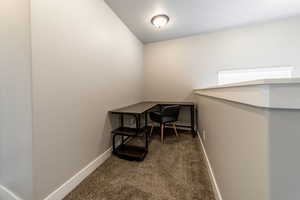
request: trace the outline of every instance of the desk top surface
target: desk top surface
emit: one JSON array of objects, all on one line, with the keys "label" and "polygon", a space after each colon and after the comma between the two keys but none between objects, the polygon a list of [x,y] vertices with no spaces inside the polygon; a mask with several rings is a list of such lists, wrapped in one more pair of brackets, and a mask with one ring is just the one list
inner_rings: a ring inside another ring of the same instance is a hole
[{"label": "desk top surface", "polygon": [[149,110],[158,105],[174,105],[176,104],[184,106],[193,106],[194,104],[194,103],[190,101],[182,102],[178,102],[156,101],[145,101],[141,102],[131,105],[117,109],[112,110],[109,112],[114,113],[122,113],[137,114],[141,114]]}]

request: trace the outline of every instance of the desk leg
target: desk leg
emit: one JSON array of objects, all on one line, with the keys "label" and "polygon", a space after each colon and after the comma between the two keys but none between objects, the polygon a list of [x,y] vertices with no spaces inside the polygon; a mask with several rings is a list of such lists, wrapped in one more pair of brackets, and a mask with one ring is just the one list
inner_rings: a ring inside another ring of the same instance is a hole
[{"label": "desk leg", "polygon": [[148,133],[149,132],[145,131],[145,146],[147,152],[148,150]]},{"label": "desk leg", "polygon": [[113,142],[112,140],[113,144],[113,153],[115,154],[116,153],[115,149],[116,151],[115,143],[115,139],[116,135],[114,133],[113,138]]},{"label": "desk leg", "polygon": [[149,113],[145,112],[145,126],[147,129],[148,118],[148,114]]},{"label": "desk leg", "polygon": [[196,135],[195,128],[194,124],[195,126],[195,110],[194,106],[191,106],[191,113],[190,111],[191,115],[191,128],[193,136],[194,138]]},{"label": "desk leg", "polygon": [[148,112],[145,112],[145,138],[146,142],[145,140],[146,144],[146,149],[148,152],[148,138],[149,140],[148,135]]},{"label": "desk leg", "polygon": [[[124,127],[124,115],[122,114],[120,115],[121,127]],[[124,136],[121,136],[122,142],[122,146],[124,143]]]}]

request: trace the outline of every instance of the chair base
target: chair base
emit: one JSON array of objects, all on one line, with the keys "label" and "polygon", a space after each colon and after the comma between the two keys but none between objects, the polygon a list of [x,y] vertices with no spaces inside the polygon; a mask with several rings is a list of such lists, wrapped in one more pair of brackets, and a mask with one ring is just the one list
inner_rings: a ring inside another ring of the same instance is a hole
[{"label": "chair base", "polygon": [[[161,142],[164,143],[164,132],[165,124],[161,124],[160,126],[161,132]],[[176,129],[176,124],[174,123],[172,123],[172,126],[174,130],[174,132],[177,138],[178,135],[177,128]],[[152,134],[154,128],[154,124],[151,124],[150,136],[151,138]]]}]

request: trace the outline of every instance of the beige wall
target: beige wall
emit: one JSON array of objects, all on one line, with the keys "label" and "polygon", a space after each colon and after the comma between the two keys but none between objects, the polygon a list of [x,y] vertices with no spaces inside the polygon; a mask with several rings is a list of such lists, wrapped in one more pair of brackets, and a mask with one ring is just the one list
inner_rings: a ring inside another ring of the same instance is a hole
[{"label": "beige wall", "polygon": [[[32,200],[32,138],[31,91],[31,81],[30,30],[30,12],[28,0],[0,0],[0,39],[1,43],[0,48],[0,134],[0,184],[13,192],[25,200]],[[6,197],[0,187],[0,199],[4,196]]]},{"label": "beige wall", "polygon": [[57,188],[85,166],[111,146],[111,139],[110,130],[112,125],[108,115],[108,110],[137,102],[142,99],[143,58],[143,46],[102,0],[32,0],[32,33],[33,63],[33,103],[34,124],[33,128],[34,138],[34,164],[35,200],[41,200]]},{"label": "beige wall", "polygon": [[224,69],[241,68],[265,67],[287,65],[291,65],[297,67],[294,76],[300,76],[300,62],[298,53],[300,48],[300,17],[295,17],[286,20],[276,21],[268,23],[226,30],[212,33],[202,34],[195,36],[173,40],[147,44],[144,48],[145,54],[145,99],[168,100],[177,100],[190,99],[192,96],[192,90],[217,84],[217,72]]},{"label": "beige wall", "polygon": [[270,110],[270,119],[269,123],[270,129],[270,163],[271,171],[270,169],[271,192],[271,200],[290,200],[299,199],[300,195],[299,184],[300,175],[299,171],[300,167],[299,148],[299,143],[300,139],[299,128],[300,110],[293,110],[275,109]]},{"label": "beige wall", "polygon": [[280,200],[284,199],[289,200],[298,199],[300,195],[299,187],[299,177],[300,160],[298,155],[299,149],[299,127],[300,109],[279,109],[256,107],[238,103],[234,103],[221,99],[196,95],[198,111],[198,117],[199,131],[201,135],[218,185],[222,196],[224,200],[250,200],[254,199],[259,200]]},{"label": "beige wall", "polygon": [[[224,200],[270,200],[269,161],[269,115],[267,110],[236,103],[233,103],[223,100],[196,95],[198,111],[199,132],[201,133],[208,156],[212,166],[214,174],[222,196]],[[206,132],[204,137],[203,130]]]}]

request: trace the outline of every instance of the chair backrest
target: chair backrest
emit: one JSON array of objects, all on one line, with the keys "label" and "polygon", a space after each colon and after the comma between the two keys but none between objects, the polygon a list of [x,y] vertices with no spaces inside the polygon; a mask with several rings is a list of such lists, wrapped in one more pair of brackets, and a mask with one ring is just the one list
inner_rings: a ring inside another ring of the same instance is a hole
[{"label": "chair backrest", "polygon": [[171,116],[175,118],[177,120],[179,115],[180,107],[180,105],[167,105],[169,106],[164,106],[162,109],[163,116],[164,115]]}]

